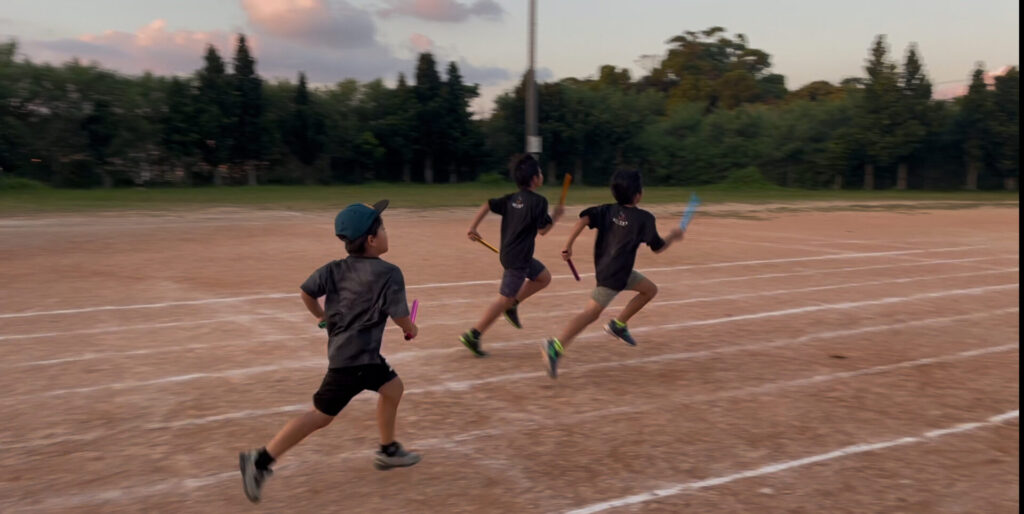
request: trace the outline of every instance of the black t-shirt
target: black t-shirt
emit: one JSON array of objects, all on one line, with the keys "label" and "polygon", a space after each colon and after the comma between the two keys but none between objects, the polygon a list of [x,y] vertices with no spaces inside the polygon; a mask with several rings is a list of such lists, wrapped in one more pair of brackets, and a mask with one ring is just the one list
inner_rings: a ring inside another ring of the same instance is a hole
[{"label": "black t-shirt", "polygon": [[332,261],[315,271],[301,286],[302,291],[314,298],[326,297],[324,307],[327,324],[329,368],[335,368],[383,362],[380,353],[381,339],[388,318],[401,318],[409,315],[405,292],[404,277],[397,266],[377,258],[350,256],[345,259]]},{"label": "black t-shirt", "polygon": [[538,230],[553,223],[548,211],[548,201],[542,196],[526,188],[515,193],[489,200],[489,207],[491,211],[502,216],[500,260],[505,269],[526,268],[533,257]]},{"label": "black t-shirt", "polygon": [[641,243],[645,243],[654,251],[660,250],[666,243],[657,232],[654,215],[642,209],[614,204],[606,204],[588,208],[580,213],[580,218],[589,217],[589,227],[598,231],[594,249],[594,256],[597,284],[617,291],[624,289],[634,266],[637,249]]}]

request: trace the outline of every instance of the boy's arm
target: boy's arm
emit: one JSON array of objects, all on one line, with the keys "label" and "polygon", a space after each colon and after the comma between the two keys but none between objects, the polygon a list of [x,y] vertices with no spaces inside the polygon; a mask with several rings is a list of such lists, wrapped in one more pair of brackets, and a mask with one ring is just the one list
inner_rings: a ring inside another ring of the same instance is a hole
[{"label": "boy's arm", "polygon": [[565,247],[562,251],[562,256],[564,260],[569,260],[572,256],[572,247],[575,240],[585,228],[589,226],[590,222],[589,216],[584,216],[579,218],[578,222],[574,227]]},{"label": "boy's arm", "polygon": [[399,318],[392,318],[395,323],[400,327],[405,335],[410,339],[415,338],[418,333],[418,328],[415,323],[412,322],[410,316],[406,316]]},{"label": "boy's arm", "polygon": [[683,240],[684,234],[683,230],[679,227],[676,227],[671,230],[666,238],[664,238],[665,244],[660,248],[654,251],[654,253],[659,254],[667,250],[674,242]]},{"label": "boy's arm", "polygon": [[555,223],[557,223],[564,213],[564,206],[558,205],[552,210],[551,221],[552,222],[537,231],[541,235],[545,235],[553,229]]},{"label": "boy's arm", "polygon": [[468,238],[473,241],[481,239],[480,235],[477,231],[478,226],[486,216],[490,210],[489,203],[484,203],[474,217],[467,234]]},{"label": "boy's arm", "polygon": [[318,299],[311,296],[304,291],[301,291],[301,298],[308,311],[316,318],[319,323],[324,321],[325,314],[319,303]]}]

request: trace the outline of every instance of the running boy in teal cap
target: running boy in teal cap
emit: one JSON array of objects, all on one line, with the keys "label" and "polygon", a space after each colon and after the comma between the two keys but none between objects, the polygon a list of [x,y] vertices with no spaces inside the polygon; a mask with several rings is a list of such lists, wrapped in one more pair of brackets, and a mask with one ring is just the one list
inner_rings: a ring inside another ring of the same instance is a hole
[{"label": "running boy in teal cap", "polygon": [[[372,206],[354,203],[341,211],[335,219],[335,233],[345,244],[349,257],[330,262],[315,271],[301,286],[301,298],[307,309],[328,333],[328,369],[319,389],[313,396],[313,408],[287,423],[265,447],[239,454],[239,460],[245,494],[251,502],[260,502],[262,485],[272,474],[271,465],[287,451],[314,432],[329,425],[351,399],[364,390],[378,392],[377,419],[380,431],[380,447],[374,458],[374,465],[381,470],[415,465],[420,459],[420,455],[405,450],[395,439],[395,424],[398,406],[404,391],[403,382],[380,354],[382,335],[389,317],[408,335],[415,338],[418,327],[410,320],[403,275],[398,267],[379,258],[388,251],[388,237],[380,215],[389,203],[386,199]],[[319,305],[319,297],[326,297],[324,308]]]}]

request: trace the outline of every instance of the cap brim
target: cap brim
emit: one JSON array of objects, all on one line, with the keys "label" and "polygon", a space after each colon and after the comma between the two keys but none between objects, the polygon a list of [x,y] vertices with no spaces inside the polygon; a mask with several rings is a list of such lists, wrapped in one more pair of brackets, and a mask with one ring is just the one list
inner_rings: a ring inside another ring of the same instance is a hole
[{"label": "cap brim", "polygon": [[387,208],[389,204],[389,200],[385,199],[379,201],[371,207],[379,214]]}]

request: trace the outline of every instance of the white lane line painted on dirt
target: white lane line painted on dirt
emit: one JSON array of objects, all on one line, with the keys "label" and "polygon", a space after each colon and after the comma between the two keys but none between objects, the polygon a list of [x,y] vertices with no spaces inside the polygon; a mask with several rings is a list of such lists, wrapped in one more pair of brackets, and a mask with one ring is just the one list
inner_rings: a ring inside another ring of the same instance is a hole
[{"label": "white lane line painted on dirt", "polygon": [[865,306],[881,305],[922,299],[935,298],[953,295],[975,295],[993,291],[1013,289],[1019,288],[1019,283],[1015,283],[938,292],[917,294],[903,297],[890,297],[881,299],[818,305],[758,313],[706,320],[690,321],[675,324],[661,325],[657,327],[641,327],[631,330],[631,332],[641,332],[664,328],[676,328],[686,326],[698,326],[753,319],[758,319],[827,310],[848,309]]},{"label": "white lane line painted on dirt", "polygon": [[903,437],[875,443],[858,443],[828,452],[793,460],[779,462],[753,469],[703,480],[679,484],[670,487],[651,490],[647,492],[589,505],[569,511],[565,514],[592,514],[615,508],[627,506],[716,486],[744,479],[773,474],[800,467],[858,454],[878,451],[899,446],[921,443],[952,434],[961,433],[1001,424],[1011,420],[1019,420],[1019,410],[1013,410],[989,418],[980,422],[968,423],[927,431],[916,436]]},{"label": "white lane line painted on dirt", "polygon": [[193,300],[173,301],[157,303],[140,304],[117,306],[101,306],[71,309],[0,314],[0,319],[51,315],[74,314],[79,313],[122,310],[162,308],[176,306],[199,305],[232,302],[242,302],[252,300],[287,298],[299,298],[299,292],[286,294],[281,293],[250,295],[222,298],[216,298]]},{"label": "white lane line painted on dirt", "polygon": [[701,242],[709,242],[742,245],[748,245],[765,246],[773,248],[807,250],[815,251],[830,254],[845,254],[856,253],[855,251],[834,249],[810,246],[789,244],[765,241],[739,240],[724,238],[708,237],[701,235],[696,238]]},{"label": "white lane line painted on dirt", "polygon": [[[29,367],[62,364],[73,362],[78,362],[96,359],[107,359],[115,357],[127,357],[160,353],[185,351],[225,346],[225,343],[203,343],[179,346],[169,346],[137,350],[102,352],[92,352],[73,356],[0,365],[0,369],[7,368]],[[245,340],[245,343],[261,343],[322,335],[322,332],[311,332],[306,334],[264,336]]]},{"label": "white lane line painted on dirt", "polygon": [[[753,279],[814,274],[826,274],[835,272],[898,267],[905,266],[916,266],[922,264],[936,264],[1001,258],[1002,256],[953,259],[930,261],[923,263],[907,263],[860,267],[835,268],[818,271],[818,270],[787,273],[765,274],[677,282],[668,285],[685,285],[731,281],[740,281]],[[0,336],[0,340],[48,337],[87,333],[91,334],[115,331],[138,330],[168,326],[164,323],[120,326],[90,329],[86,332],[81,331],[53,332],[30,334],[17,334]],[[553,296],[589,294],[589,290],[566,291],[545,293],[545,297]],[[139,350],[121,353],[142,355],[176,350],[176,347],[167,349]],[[472,302],[480,302],[480,298],[443,301],[430,301],[431,305]],[[469,320],[453,320],[420,324],[421,327],[445,324],[472,322],[476,318]],[[174,322],[174,326],[180,326],[210,323],[212,320],[193,320],[189,321]],[[912,277],[900,279],[890,279],[894,282],[932,279],[938,276],[930,277]],[[261,317],[277,317],[290,320],[291,315],[283,313],[262,315]],[[1012,270],[1017,268],[995,268],[997,272]],[[4,364],[0,368],[31,364]],[[220,318],[212,321],[234,320],[234,318]],[[385,330],[397,330],[397,327],[389,325]],[[296,337],[301,337],[318,334],[318,331]],[[192,345],[188,348],[200,348],[204,345]],[[857,284],[835,286],[838,287],[851,287]],[[708,301],[703,299],[695,299],[681,303],[693,301]],[[91,352],[87,355],[108,355]],[[709,299],[721,299],[726,297],[709,297]],[[559,314],[576,311],[558,311]],[[67,362],[63,359],[54,359],[59,362]],[[751,293],[752,296],[767,293]],[[94,356],[76,360],[88,360]],[[654,305],[665,302],[653,302]],[[794,292],[799,290],[788,290]],[[777,293],[782,294],[784,290]]]},{"label": "white lane line painted on dirt", "polygon": [[235,322],[248,321],[256,319],[277,318],[286,318],[287,314],[275,313],[273,314],[243,315],[201,320],[196,320],[169,322],[146,324],[85,329],[69,331],[24,334],[0,335],[0,342],[13,340],[74,335],[94,334],[121,331],[193,325],[226,322]]},{"label": "white lane line painted on dirt", "polygon": [[[238,471],[232,471],[191,478],[166,480],[153,484],[74,494],[61,497],[49,497],[41,502],[25,506],[25,500],[0,503],[4,509],[32,510],[37,509],[67,509],[111,502],[126,502],[170,492],[176,493],[216,484],[228,480],[238,480]],[[824,383],[829,381],[883,373],[895,370],[956,361],[978,356],[1019,349],[1015,343],[939,356],[844,372],[776,382],[699,396],[686,397],[670,403],[682,405],[767,393],[782,389]],[[459,433],[449,436],[414,441],[409,446],[418,450],[450,450],[456,444],[481,438],[555,425],[561,426],[593,418],[605,418],[609,416],[643,411],[655,408],[665,408],[663,404],[606,408],[555,419],[545,419],[507,423],[500,427]],[[333,462],[354,457],[369,458],[369,451],[360,450],[327,456],[317,456],[311,459],[306,459],[300,464],[307,466],[311,463]],[[987,419],[991,423],[1003,423],[1017,419],[1017,411],[1009,411]],[[281,470],[298,467],[300,463],[281,466]]]},{"label": "white lane line painted on dirt", "polygon": [[[659,287],[700,284],[758,279],[813,275],[826,275],[833,273],[879,269],[887,269],[905,267],[917,267],[923,265],[952,264],[960,264],[978,261],[1017,257],[1016,253],[1003,255],[954,259],[927,259],[917,262],[913,262],[877,265],[819,269],[794,272],[772,273],[693,280],[686,280],[666,284],[660,283]],[[480,297],[442,300],[431,300],[430,305],[441,305],[467,303],[477,303],[481,301]],[[545,292],[544,297],[572,295],[592,294],[589,289],[567,291]],[[988,269],[1001,269],[993,266]]]},{"label": "white lane line painted on dirt", "polygon": [[[975,295],[991,291],[1002,290],[1019,287],[1018,283],[998,285],[918,294],[907,296],[818,305],[701,320],[695,320],[678,323],[634,328],[631,332],[638,333],[665,328],[675,328],[687,326],[698,326],[807,313],[823,310],[850,309],[865,306],[885,304],[966,294]],[[319,358],[268,365],[211,372],[191,373],[141,381],[128,381],[76,388],[59,389],[46,392],[24,395],[0,397],[0,403],[47,397],[85,393],[109,389],[120,389],[189,381],[206,378],[234,377],[292,368],[323,366],[323,359]],[[431,350],[398,353],[394,357],[400,359],[403,354],[422,354]],[[530,340],[516,341],[521,344]],[[453,347],[447,350],[459,350]]]},{"label": "white lane line painted on dirt", "polygon": [[[708,297],[689,298],[674,300],[652,301],[647,308],[662,306],[747,298],[763,296],[772,296],[796,293],[889,284],[904,283],[919,281],[978,276],[1018,272],[1020,268],[1015,267],[984,271],[967,272],[938,275],[848,283],[800,288],[750,292]],[[479,318],[468,318],[464,319],[449,319],[422,325],[423,326],[459,324],[467,324],[475,321]],[[579,308],[575,309],[548,311],[531,315],[537,318],[556,316],[580,312]],[[389,326],[387,330],[398,330],[396,326]],[[616,310],[609,310],[607,314],[613,314]],[[589,294],[589,290],[582,292]]]},{"label": "white lane line painted on dirt", "polygon": [[[992,316],[1019,311],[1018,307],[961,315],[923,319],[892,324],[814,333],[795,338],[731,346],[701,351],[674,353],[628,360],[566,368],[562,374],[578,373],[594,369],[699,358],[742,351],[762,350],[799,344],[812,341],[821,340],[930,325],[948,323]],[[261,409],[251,409],[203,417],[148,424],[139,428],[149,430],[159,430],[201,425],[231,420],[307,410],[310,405],[302,403]],[[0,449],[42,446],[84,439],[80,434],[63,438],[58,437],[0,445]],[[405,394],[415,394],[445,390],[462,391],[476,384],[465,381],[455,381],[422,388],[407,390]],[[494,377],[483,379],[484,383],[544,376],[540,372],[531,374],[519,373],[505,376],[499,380]],[[603,332],[591,332],[579,338],[590,338],[604,335]],[[449,351],[445,350],[428,350],[428,352]],[[95,438],[106,434],[98,433]],[[534,340],[528,344],[537,344]]]},{"label": "white lane line painted on dirt", "polygon": [[[0,313],[0,319],[113,310],[145,309],[183,305],[199,305],[213,303],[233,302],[272,298],[293,297],[299,293],[274,293],[261,295],[250,295],[234,297],[189,300],[170,302],[109,306],[100,306],[58,310],[9,313]],[[810,256],[791,258],[743,261],[642,269],[641,272],[654,272],[704,268],[794,262],[798,262],[842,258],[881,257],[913,253],[944,252],[984,248],[984,245],[967,246],[882,252],[853,253],[838,255]],[[406,286],[408,289],[437,288],[472,285],[497,284],[501,280],[479,280],[475,281],[446,282]],[[567,279],[573,275],[556,275],[552,278]],[[579,276],[591,276],[593,273],[584,273]]]},{"label": "white lane line painted on dirt", "polygon": [[[728,267],[742,265],[767,264],[794,262],[867,257],[885,257],[899,255],[932,252],[960,251],[987,247],[985,244],[936,249],[891,251],[883,252],[870,252],[836,255],[813,256],[805,257],[755,260],[749,261],[740,261],[684,266],[657,268],[647,268],[640,271],[644,272],[665,271],[687,269],[707,268]],[[568,275],[563,275],[562,277],[568,277]]]}]

